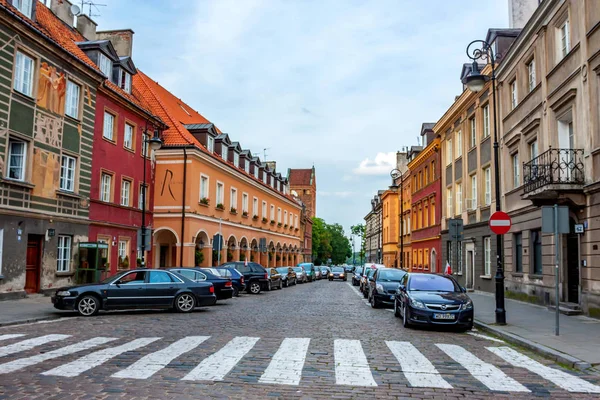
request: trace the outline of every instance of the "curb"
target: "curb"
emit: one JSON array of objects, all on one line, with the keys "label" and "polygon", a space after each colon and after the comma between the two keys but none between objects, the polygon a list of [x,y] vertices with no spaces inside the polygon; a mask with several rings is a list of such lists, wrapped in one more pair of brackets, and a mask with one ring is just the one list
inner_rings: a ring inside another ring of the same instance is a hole
[{"label": "curb", "polygon": [[584,371],[592,367],[589,363],[551,348],[510,333],[504,331],[491,325],[475,320],[474,319],[474,324],[477,328],[486,331],[504,339],[508,342],[521,346],[540,354],[547,358],[564,364],[572,368]]},{"label": "curb", "polygon": [[51,320],[60,318],[60,316],[45,316],[43,317],[34,317],[27,319],[10,321],[6,322],[0,322],[0,327],[4,327],[23,324],[30,323],[34,323],[34,322]]}]

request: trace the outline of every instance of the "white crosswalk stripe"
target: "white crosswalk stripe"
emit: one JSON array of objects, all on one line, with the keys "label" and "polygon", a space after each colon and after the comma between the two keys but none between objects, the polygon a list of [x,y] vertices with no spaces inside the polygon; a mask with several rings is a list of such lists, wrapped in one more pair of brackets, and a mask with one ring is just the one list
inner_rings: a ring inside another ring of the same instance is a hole
[{"label": "white crosswalk stripe", "polygon": [[121,378],[142,379],[146,379],[150,377],[170,363],[174,359],[187,352],[192,350],[211,337],[207,336],[188,336],[173,343],[167,347],[159,351],[148,354],[127,368],[112,375],[112,377]]},{"label": "white crosswalk stripe", "polygon": [[400,364],[404,374],[411,386],[416,387],[444,388],[449,389],[453,387],[445,380],[444,380],[431,362],[409,342],[386,341],[386,343]]},{"label": "white crosswalk stripe", "polygon": [[487,349],[515,367],[524,368],[536,374],[562,388],[570,392],[595,393],[600,393],[600,386],[592,384],[580,378],[559,370],[544,365],[508,347],[503,346],[501,347],[487,347]]},{"label": "white crosswalk stripe", "polygon": [[335,339],[334,344],[335,372],[336,378],[336,383],[342,385],[365,386],[377,386],[370,370],[370,367],[363,349],[359,340]]},{"label": "white crosswalk stripe", "polygon": [[235,366],[254,346],[259,339],[256,337],[236,337],[229,342],[220,350],[205,359],[195,368],[182,379],[189,380],[214,381],[222,380]]},{"label": "white crosswalk stripe", "polygon": [[98,366],[106,362],[112,358],[126,352],[138,349],[160,339],[159,337],[152,337],[148,338],[139,338],[119,346],[102,350],[89,354],[70,363],[64,364],[41,374],[45,375],[71,377],[75,377],[88,370]]},{"label": "white crosswalk stripe", "polygon": [[310,341],[310,338],[285,338],[269,365],[259,380],[260,383],[280,384],[291,385],[299,385]]},{"label": "white crosswalk stripe", "polygon": [[0,357],[20,352],[29,350],[37,346],[45,344],[50,342],[62,340],[70,337],[72,335],[55,334],[47,335],[35,338],[28,339],[9,345],[0,348]]},{"label": "white crosswalk stripe", "polygon": [[0,374],[4,374],[16,371],[48,360],[71,354],[92,348],[115,340],[117,338],[97,337],[85,341],[74,344],[54,350],[36,355],[26,358],[17,359],[0,365]]},{"label": "white crosswalk stripe", "polygon": [[20,337],[25,336],[24,334],[3,334],[5,335],[0,335],[0,341],[5,340],[7,340]]},{"label": "white crosswalk stripe", "polygon": [[529,392],[531,391],[515,380],[509,377],[501,370],[491,364],[485,362],[460,346],[448,344],[436,344],[436,346],[446,353],[450,357],[455,361],[462,365],[471,375],[493,391],[524,392]]}]

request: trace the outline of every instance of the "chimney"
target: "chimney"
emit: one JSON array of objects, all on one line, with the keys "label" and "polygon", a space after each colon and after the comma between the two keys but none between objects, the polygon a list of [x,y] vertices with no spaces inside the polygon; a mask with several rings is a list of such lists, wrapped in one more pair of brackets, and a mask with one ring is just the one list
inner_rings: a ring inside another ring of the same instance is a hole
[{"label": "chimney", "polygon": [[96,30],[97,24],[88,16],[83,13],[77,16],[77,24],[76,28],[87,40],[92,41],[96,40]]},{"label": "chimney", "polygon": [[67,0],[51,0],[50,7],[51,10],[56,16],[70,27],[73,27],[74,19],[74,15],[71,11],[72,3]]},{"label": "chimney", "polygon": [[537,8],[540,2],[539,0],[508,0],[509,22],[509,28],[515,28],[522,29],[526,24]]},{"label": "chimney", "polygon": [[276,172],[276,162],[274,161],[267,161],[266,163],[271,171]]},{"label": "chimney", "polygon": [[121,30],[116,30],[97,32],[96,37],[97,40],[109,40],[112,44],[119,57],[131,57],[132,53],[133,39],[134,31],[130,29],[123,29]]}]

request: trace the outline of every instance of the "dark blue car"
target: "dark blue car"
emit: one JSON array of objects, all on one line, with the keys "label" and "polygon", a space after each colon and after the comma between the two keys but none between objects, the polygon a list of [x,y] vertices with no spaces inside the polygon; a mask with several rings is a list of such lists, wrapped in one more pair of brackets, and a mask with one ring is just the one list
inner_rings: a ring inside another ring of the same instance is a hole
[{"label": "dark blue car", "polygon": [[245,285],[244,276],[232,266],[220,266],[215,268],[221,276],[226,277],[231,279],[233,286],[233,296],[238,297],[240,292],[245,291]]},{"label": "dark blue car", "polygon": [[189,279],[195,282],[209,282],[213,284],[216,297],[220,300],[232,298],[233,292],[233,287],[231,279],[219,275],[217,271],[213,271],[208,268],[171,268],[170,271],[180,274]]}]

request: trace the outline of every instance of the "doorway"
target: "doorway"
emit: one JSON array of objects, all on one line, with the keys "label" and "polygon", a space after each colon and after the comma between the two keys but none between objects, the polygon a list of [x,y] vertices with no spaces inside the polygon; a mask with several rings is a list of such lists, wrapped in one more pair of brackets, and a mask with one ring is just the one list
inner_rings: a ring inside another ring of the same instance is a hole
[{"label": "doorway", "polygon": [[167,263],[169,251],[169,245],[162,245],[160,246],[159,257],[159,268],[163,268],[167,267]]},{"label": "doorway", "polygon": [[43,235],[28,235],[26,258],[26,268],[25,291],[28,293],[35,293],[39,292],[40,288],[41,263],[42,245]]},{"label": "doorway", "polygon": [[566,258],[567,274],[566,291],[567,289],[566,297],[568,302],[578,304],[580,299],[579,298],[580,270],[579,265],[580,265],[579,248],[579,239],[578,234],[572,233],[574,230],[574,226],[575,222],[573,218],[570,218],[570,232],[566,237]]},{"label": "doorway", "polygon": [[431,257],[430,266],[432,274],[437,272],[437,256],[436,251],[437,250],[433,249],[431,251]]},{"label": "doorway", "polygon": [[466,279],[465,286],[467,289],[474,290],[475,263],[475,252],[472,244],[468,244],[466,252]]}]

